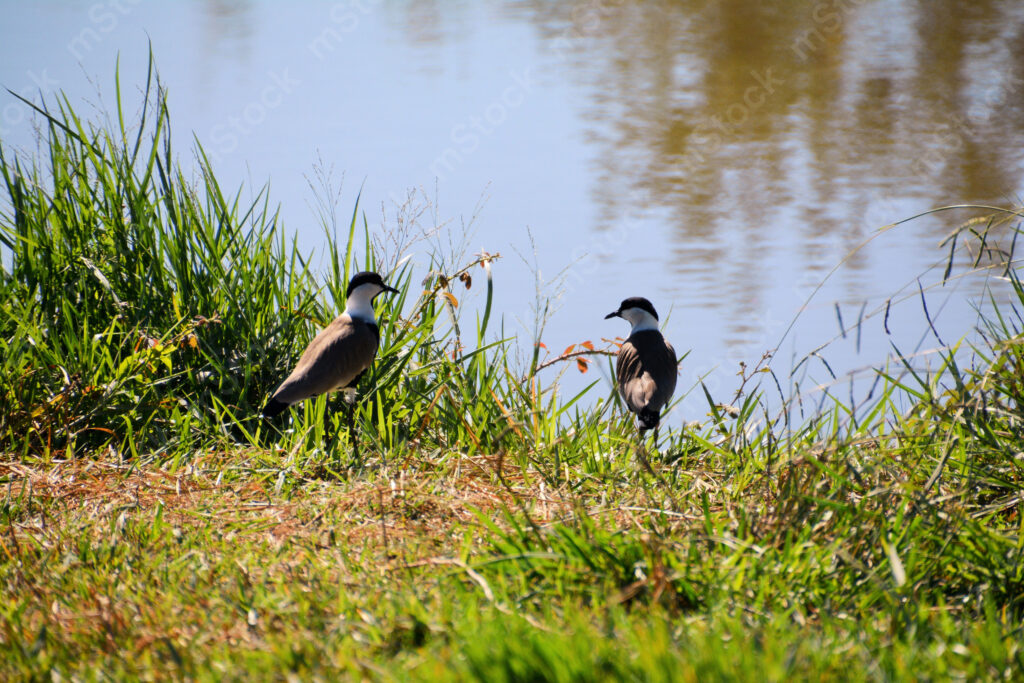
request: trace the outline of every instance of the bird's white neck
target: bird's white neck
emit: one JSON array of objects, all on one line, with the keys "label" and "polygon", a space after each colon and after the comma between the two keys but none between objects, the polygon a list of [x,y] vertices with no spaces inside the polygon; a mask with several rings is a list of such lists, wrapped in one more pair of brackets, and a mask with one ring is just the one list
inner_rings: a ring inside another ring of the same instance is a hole
[{"label": "bird's white neck", "polygon": [[639,308],[630,308],[621,312],[621,317],[628,321],[631,325],[630,335],[640,331],[651,330],[659,331],[658,320],[647,311]]},{"label": "bird's white neck", "polygon": [[375,293],[369,288],[358,287],[347,297],[346,306],[344,313],[353,318],[357,318],[365,322],[371,323],[375,323],[375,316],[373,306],[373,297]]}]

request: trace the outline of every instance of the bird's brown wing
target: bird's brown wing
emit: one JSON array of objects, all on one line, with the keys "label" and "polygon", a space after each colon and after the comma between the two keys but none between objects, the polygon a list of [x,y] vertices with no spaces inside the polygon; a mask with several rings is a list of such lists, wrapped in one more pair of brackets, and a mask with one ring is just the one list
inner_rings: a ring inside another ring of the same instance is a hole
[{"label": "bird's brown wing", "polygon": [[[670,401],[675,390],[677,378],[677,358],[673,347],[663,337],[660,333],[652,330],[639,332],[632,335],[623,343],[617,359],[616,374],[619,381],[619,392],[631,411],[637,413],[643,410],[658,412]],[[662,378],[661,382],[655,382],[656,377]]]},{"label": "bird's brown wing", "polygon": [[379,339],[377,327],[343,313],[316,336],[303,353],[294,370],[274,393],[271,400],[291,404],[324,393],[347,386],[371,364],[376,353]]}]

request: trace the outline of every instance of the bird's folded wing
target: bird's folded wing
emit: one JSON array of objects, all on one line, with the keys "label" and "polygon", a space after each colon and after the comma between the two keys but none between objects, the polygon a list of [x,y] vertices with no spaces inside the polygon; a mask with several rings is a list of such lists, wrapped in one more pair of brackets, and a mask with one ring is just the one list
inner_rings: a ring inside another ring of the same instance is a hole
[{"label": "bird's folded wing", "polygon": [[318,334],[306,349],[295,369],[274,393],[273,399],[291,404],[313,396],[346,386],[371,364],[378,346],[378,336],[376,327],[343,314]]}]

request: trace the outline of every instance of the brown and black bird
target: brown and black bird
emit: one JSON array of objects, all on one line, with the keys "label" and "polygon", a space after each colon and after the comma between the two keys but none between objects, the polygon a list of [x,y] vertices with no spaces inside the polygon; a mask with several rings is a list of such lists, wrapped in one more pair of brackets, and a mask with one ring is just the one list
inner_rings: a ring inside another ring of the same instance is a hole
[{"label": "brown and black bird", "polygon": [[677,357],[673,347],[662,335],[658,327],[658,315],[650,301],[642,297],[632,297],[623,300],[617,310],[609,314],[604,318],[621,317],[631,324],[630,335],[622,345],[617,358],[616,371],[619,392],[628,409],[636,415],[640,433],[659,427],[661,410],[670,402],[677,383]]},{"label": "brown and black bird", "polygon": [[[346,290],[346,307],[344,312],[318,333],[302,354],[297,365],[271,396],[262,412],[264,417],[271,418],[285,411],[289,406],[315,396],[340,389],[345,390],[349,399],[354,399],[355,388],[360,378],[374,360],[379,344],[379,331],[374,314],[373,299],[381,293],[399,291],[386,284],[378,273],[371,272],[359,272],[352,277]],[[352,429],[352,416],[350,412],[350,437]]]}]

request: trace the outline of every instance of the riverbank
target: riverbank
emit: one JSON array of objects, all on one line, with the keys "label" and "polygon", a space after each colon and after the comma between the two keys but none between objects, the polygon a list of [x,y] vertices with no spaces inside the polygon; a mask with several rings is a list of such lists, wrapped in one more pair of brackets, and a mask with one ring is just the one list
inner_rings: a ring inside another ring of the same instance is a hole
[{"label": "riverbank", "polygon": [[[330,272],[317,274],[281,229],[265,193],[251,204],[220,187],[208,163],[198,178],[186,177],[176,165],[166,106],[153,79],[140,119],[96,126],[78,118],[66,104],[49,109],[43,158],[3,157],[0,371],[0,552],[0,670],[6,678],[332,679],[344,675],[374,679],[587,680],[825,679],[1016,678],[1024,668],[1020,626],[1024,591],[1021,492],[1024,469],[1024,351],[1018,314],[1024,298],[1010,252],[992,252],[995,227],[1016,233],[1019,211],[989,211],[956,234],[980,256],[973,267],[997,268],[1014,294],[1014,306],[984,307],[981,343],[973,349],[940,349],[930,372],[899,354],[876,374],[871,401],[852,407],[833,397],[817,408],[790,399],[782,412],[765,409],[764,392],[785,393],[768,359],[752,359],[736,395],[710,396],[706,418],[648,444],[653,473],[637,466],[634,428],[611,392],[583,408],[578,396],[561,396],[544,363],[594,373],[614,345],[587,338],[558,354],[504,337],[489,272],[499,255],[435,253],[428,277],[375,242],[358,206],[346,222],[324,226]],[[294,411],[294,421],[271,426],[257,418],[261,404],[320,326],[333,316],[351,270],[379,267],[401,291],[381,309],[381,353],[359,390],[360,462],[353,461],[341,414],[327,417],[324,399]],[[479,315],[463,314],[469,296],[481,303]]]}]

